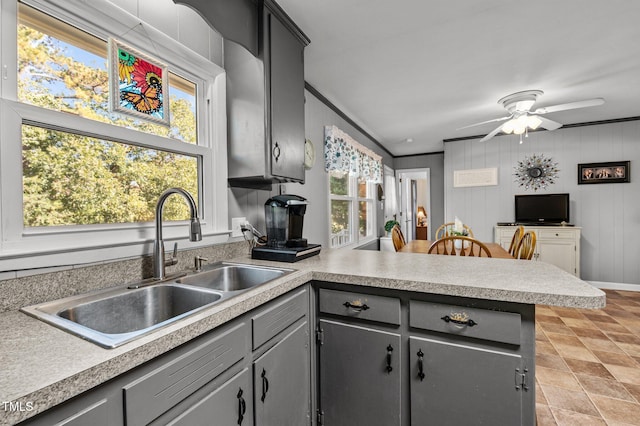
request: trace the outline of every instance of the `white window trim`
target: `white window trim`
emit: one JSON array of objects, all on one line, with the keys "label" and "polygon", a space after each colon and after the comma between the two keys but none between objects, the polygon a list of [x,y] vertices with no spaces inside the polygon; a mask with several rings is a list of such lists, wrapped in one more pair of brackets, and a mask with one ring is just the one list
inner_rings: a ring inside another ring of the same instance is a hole
[{"label": "white window trim", "polygon": [[[374,183],[367,182],[367,197],[363,198],[358,196],[357,188],[358,184],[358,178],[349,174],[349,193],[354,195],[337,195],[331,194],[330,183],[330,173],[327,173],[327,193],[329,194],[328,211],[329,222],[328,233],[328,237],[330,248],[338,249],[345,248],[353,248],[367,244],[377,238],[376,232],[377,214],[376,202],[374,196]],[[351,242],[344,244],[335,246],[331,246],[331,200],[347,201],[351,201],[351,206],[349,226],[350,232]],[[368,222],[371,226],[371,235],[361,238],[359,234],[359,202],[364,201],[371,203],[371,216]]]},{"label": "white window trim", "polygon": [[[42,124],[56,128],[66,127],[83,132],[88,135],[176,152],[193,154],[201,157],[200,210],[203,227],[203,242],[188,243],[187,223],[165,224],[164,236],[166,240],[184,240],[183,248],[214,244],[228,241],[228,226],[226,142],[226,77],[223,69],[127,12],[105,0],[95,0],[91,2],[62,0],[25,0],[24,2],[105,40],[111,35],[126,34],[127,44],[142,51],[150,36],[155,40],[154,49],[145,49],[169,64],[169,69],[198,83],[198,122],[211,124],[198,127],[200,145],[181,143],[177,149],[175,141],[155,136],[17,102],[17,0],[0,0],[0,35],[2,39],[0,47],[0,167],[0,271],[80,264],[143,255],[151,252],[155,236],[153,223],[63,227],[67,229],[23,229],[22,207],[21,123]],[[175,65],[180,62],[189,63],[189,72]],[[144,31],[140,33],[130,29],[144,24]]]}]

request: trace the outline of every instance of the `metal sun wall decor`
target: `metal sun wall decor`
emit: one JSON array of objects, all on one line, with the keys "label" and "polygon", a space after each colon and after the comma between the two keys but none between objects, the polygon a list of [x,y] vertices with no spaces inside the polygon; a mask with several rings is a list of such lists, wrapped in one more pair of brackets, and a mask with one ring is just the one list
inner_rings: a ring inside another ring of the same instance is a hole
[{"label": "metal sun wall decor", "polygon": [[549,185],[553,184],[558,177],[559,170],[556,163],[550,157],[546,157],[542,154],[534,154],[520,161],[515,168],[515,172],[516,182],[526,190],[531,189],[535,191],[540,189],[544,189]]},{"label": "metal sun wall decor", "polygon": [[109,71],[110,99],[111,110],[169,126],[169,103],[164,101],[168,99],[168,76],[167,67],[163,64],[114,39],[109,39],[110,63]]}]

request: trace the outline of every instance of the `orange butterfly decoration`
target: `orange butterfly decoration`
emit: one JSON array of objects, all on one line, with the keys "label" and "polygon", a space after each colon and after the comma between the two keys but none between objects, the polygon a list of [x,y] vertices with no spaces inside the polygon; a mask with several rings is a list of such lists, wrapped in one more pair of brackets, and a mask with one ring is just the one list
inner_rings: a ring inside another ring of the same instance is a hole
[{"label": "orange butterfly decoration", "polygon": [[158,89],[149,85],[142,93],[127,91],[122,92],[120,96],[121,100],[127,101],[133,106],[136,111],[146,114],[151,114],[160,110],[162,106],[162,101],[158,94]]}]

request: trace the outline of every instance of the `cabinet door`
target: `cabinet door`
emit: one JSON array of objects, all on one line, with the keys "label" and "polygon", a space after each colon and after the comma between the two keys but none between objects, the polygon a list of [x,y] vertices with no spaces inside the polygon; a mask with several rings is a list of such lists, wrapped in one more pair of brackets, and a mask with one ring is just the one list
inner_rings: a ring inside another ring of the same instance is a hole
[{"label": "cabinet door", "polygon": [[236,375],[199,402],[194,405],[173,421],[168,424],[174,426],[208,426],[212,424],[249,426],[253,425],[252,392],[251,374],[249,369],[245,369]]},{"label": "cabinet door", "polygon": [[420,426],[430,425],[441,426],[455,426],[476,424],[491,425],[522,425],[522,388],[516,389],[516,369],[521,369],[521,356],[429,339],[410,337],[410,381],[411,425]]},{"label": "cabinet door", "polygon": [[304,181],[305,176],[303,167],[305,134],[304,123],[304,77],[303,46],[291,32],[273,15],[269,15],[270,45],[270,72],[269,77],[270,83],[271,147],[271,174],[276,176]]},{"label": "cabinet door", "polygon": [[563,241],[559,240],[551,241],[547,241],[540,239],[537,241],[538,260],[541,261],[552,264],[572,274],[576,275],[576,247],[574,241]]},{"label": "cabinet door", "polygon": [[310,424],[310,363],[308,323],[306,321],[296,327],[283,339],[254,362],[253,370],[255,422],[256,426],[300,426]]},{"label": "cabinet door", "polygon": [[391,426],[400,425],[401,391],[401,373],[400,362],[401,356],[400,335],[363,327],[322,320],[320,326],[323,336],[320,348],[320,409],[323,415],[324,424],[332,426],[377,425]]}]

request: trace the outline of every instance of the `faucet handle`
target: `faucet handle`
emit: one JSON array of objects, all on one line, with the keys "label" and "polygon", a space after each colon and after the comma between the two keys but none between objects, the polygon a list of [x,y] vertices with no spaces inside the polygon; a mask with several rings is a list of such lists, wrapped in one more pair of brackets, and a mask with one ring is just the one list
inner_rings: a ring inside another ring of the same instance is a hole
[{"label": "faucet handle", "polygon": [[170,266],[175,265],[178,263],[177,252],[178,248],[178,244],[177,241],[174,245],[173,251],[170,259],[166,259],[165,262],[165,266]]},{"label": "faucet handle", "polygon": [[203,257],[199,256],[195,256],[195,271],[197,272],[202,271],[202,265],[203,263],[208,261],[210,259]]}]

